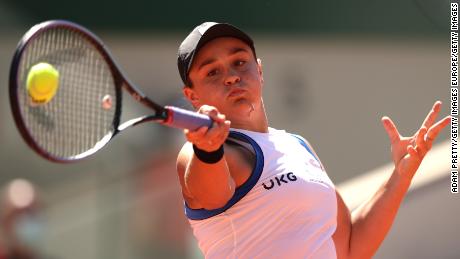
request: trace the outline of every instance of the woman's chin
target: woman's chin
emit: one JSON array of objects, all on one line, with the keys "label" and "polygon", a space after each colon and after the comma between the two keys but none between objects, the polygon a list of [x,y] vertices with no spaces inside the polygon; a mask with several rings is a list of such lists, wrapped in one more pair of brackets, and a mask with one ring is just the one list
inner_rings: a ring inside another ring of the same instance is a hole
[{"label": "woman's chin", "polygon": [[235,100],[234,105],[233,112],[238,113],[239,116],[245,116],[250,117],[253,113],[255,110],[255,104],[247,99],[243,98],[242,98]]}]

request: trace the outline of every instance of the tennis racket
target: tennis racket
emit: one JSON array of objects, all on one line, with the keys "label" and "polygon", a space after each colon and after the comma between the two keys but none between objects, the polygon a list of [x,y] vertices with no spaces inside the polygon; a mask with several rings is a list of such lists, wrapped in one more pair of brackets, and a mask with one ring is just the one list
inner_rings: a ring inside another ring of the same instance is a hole
[{"label": "tennis racket", "polygon": [[[53,20],[34,25],[21,39],[15,52],[10,68],[9,89],[10,104],[16,125],[23,138],[32,149],[45,158],[54,162],[70,162],[79,160],[93,154],[104,146],[117,135],[128,128],[146,122],[157,122],[167,126],[194,130],[202,126],[212,127],[212,120],[205,115],[171,106],[162,106],[156,103],[143,94],[126,78],[108,50],[97,36],[85,28],[72,22],[61,20]],[[53,98],[49,102],[42,104],[37,104],[31,101],[26,84],[28,72],[35,65],[43,62],[50,64],[59,72],[58,90]],[[126,90],[136,101],[154,110],[153,114],[131,119],[121,124],[120,120],[122,111],[122,94]]]}]

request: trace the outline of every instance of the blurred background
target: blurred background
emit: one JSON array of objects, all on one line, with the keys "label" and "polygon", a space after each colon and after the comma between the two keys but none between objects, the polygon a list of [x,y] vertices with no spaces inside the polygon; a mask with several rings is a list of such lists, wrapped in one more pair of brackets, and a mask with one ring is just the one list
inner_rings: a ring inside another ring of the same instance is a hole
[{"label": "blurred background", "polygon": [[[32,25],[48,19],[66,19],[82,24],[100,36],[131,80],[158,102],[191,108],[182,97],[180,80],[176,66],[176,52],[181,41],[197,25],[205,21],[230,22],[252,35],[264,68],[264,99],[271,126],[302,135],[314,146],[333,181],[344,193],[347,203],[354,209],[356,201],[371,196],[377,187],[370,184],[376,175],[387,177],[391,171],[389,142],[379,119],[386,114],[392,118],[403,135],[412,135],[419,126],[435,101],[440,100],[444,102],[443,116],[449,114],[450,98],[450,47],[449,2],[429,0],[345,1],[258,0],[250,1],[159,1],[137,0],[126,1],[0,0],[0,194],[0,258],[8,250],[35,258],[71,259],[76,258],[202,258],[183,212],[183,203],[175,170],[175,158],[184,140],[181,130],[166,129],[160,125],[145,125],[131,129],[95,155],[79,163],[64,165],[51,163],[41,158],[28,148],[16,130],[10,110],[8,96],[8,77],[10,61],[18,41]],[[460,204],[460,196],[450,194],[448,129],[439,136],[435,148],[437,153],[425,161],[426,167],[402,205],[394,226],[375,258],[460,258],[460,248],[458,244]],[[147,112],[127,97],[124,109],[127,118]]]}]

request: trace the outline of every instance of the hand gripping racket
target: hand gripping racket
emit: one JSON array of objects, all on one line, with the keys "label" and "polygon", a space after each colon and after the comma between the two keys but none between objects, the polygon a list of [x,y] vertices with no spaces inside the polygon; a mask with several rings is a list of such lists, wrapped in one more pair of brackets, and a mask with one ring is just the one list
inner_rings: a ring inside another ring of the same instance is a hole
[{"label": "hand gripping racket", "polygon": [[[178,128],[196,129],[202,126],[211,127],[212,121],[208,116],[171,106],[162,106],[156,103],[143,94],[125,77],[107,49],[99,38],[88,30],[77,24],[68,21],[58,20],[52,20],[35,25],[25,34],[19,43],[13,58],[10,70],[9,87],[9,93],[11,108],[16,125],[25,141],[32,149],[45,158],[54,162],[70,162],[79,160],[93,154],[104,146],[119,133],[130,127],[144,122],[153,121],[168,126]],[[38,104],[33,102],[30,97],[30,93],[27,88],[27,77],[32,67],[40,63],[46,63],[51,65],[59,72],[58,85],[58,90],[49,102]],[[122,108],[121,102],[123,89],[127,91],[134,99],[153,110],[154,114],[135,118],[120,124]]]}]

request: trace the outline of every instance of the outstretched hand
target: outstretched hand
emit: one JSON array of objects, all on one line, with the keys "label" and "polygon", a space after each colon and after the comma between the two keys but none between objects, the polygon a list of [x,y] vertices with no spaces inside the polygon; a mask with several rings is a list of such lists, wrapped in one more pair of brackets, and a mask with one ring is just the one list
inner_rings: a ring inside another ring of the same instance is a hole
[{"label": "outstretched hand", "polygon": [[433,106],[432,110],[428,114],[419,130],[418,129],[412,137],[405,137],[401,136],[392,120],[388,117],[383,117],[382,120],[383,125],[389,137],[391,144],[392,157],[396,170],[401,176],[406,177],[411,180],[419,167],[424,157],[431,148],[433,143],[442,129],[450,123],[450,116],[446,116],[441,120],[435,123],[437,117],[441,108],[441,102],[437,101]]}]

